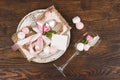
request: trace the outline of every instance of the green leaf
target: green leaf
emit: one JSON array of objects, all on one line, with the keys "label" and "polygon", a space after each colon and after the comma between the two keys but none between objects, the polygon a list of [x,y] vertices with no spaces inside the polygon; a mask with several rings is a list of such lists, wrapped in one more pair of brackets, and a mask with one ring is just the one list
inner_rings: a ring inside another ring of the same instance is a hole
[{"label": "green leaf", "polygon": [[50,32],[45,32],[44,35],[46,35],[48,37],[52,37],[52,34],[57,33],[53,30],[48,31]]},{"label": "green leaf", "polygon": [[52,30],[48,31],[51,33],[56,33],[56,31]]},{"label": "green leaf", "polygon": [[52,37],[52,33],[47,32],[44,34],[48,37]]},{"label": "green leaf", "polygon": [[85,38],[83,41],[82,39],[82,43],[87,44],[88,44],[88,42]]}]

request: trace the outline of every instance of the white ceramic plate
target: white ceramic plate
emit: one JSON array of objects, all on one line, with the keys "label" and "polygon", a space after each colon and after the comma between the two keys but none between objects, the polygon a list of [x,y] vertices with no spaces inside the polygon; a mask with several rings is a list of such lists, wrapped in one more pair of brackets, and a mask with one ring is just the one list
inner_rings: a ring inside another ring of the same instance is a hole
[{"label": "white ceramic plate", "polygon": [[[21,30],[22,28],[30,25],[35,25],[35,20],[37,17],[38,16],[42,14],[44,14],[42,13],[46,10],[42,9],[40,10],[36,10],[32,12],[31,12],[24,17],[20,22],[17,28],[17,31]],[[33,62],[42,63],[46,63],[51,62],[57,59],[62,56],[65,52],[67,50],[63,51],[59,51],[56,53],[48,57],[44,57],[38,56],[37,57],[32,59]],[[66,35],[68,36],[67,47],[69,46],[70,38],[70,31],[68,31]],[[29,56],[30,55],[26,55],[30,53],[26,50],[22,48],[21,48],[25,55]]]}]

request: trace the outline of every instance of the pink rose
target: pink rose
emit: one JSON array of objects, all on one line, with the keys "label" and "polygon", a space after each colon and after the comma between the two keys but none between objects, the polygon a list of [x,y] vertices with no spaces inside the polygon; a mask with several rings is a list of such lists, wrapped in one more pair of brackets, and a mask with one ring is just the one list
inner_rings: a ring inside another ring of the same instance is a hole
[{"label": "pink rose", "polygon": [[51,30],[49,26],[44,26],[44,31],[47,32]]},{"label": "pink rose", "polygon": [[91,35],[87,35],[86,40],[87,38],[88,42],[90,42],[94,39],[93,38]]}]

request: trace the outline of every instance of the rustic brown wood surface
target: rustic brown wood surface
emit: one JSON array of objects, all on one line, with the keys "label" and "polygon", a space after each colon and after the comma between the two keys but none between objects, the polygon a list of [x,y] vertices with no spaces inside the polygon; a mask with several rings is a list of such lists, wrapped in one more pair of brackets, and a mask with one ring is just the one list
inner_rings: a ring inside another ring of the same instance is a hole
[{"label": "rustic brown wood surface", "polygon": [[[120,0],[0,0],[0,80],[120,80]],[[18,24],[21,19],[28,13],[37,9],[41,9],[49,7],[49,6],[54,5],[72,27],[71,34],[71,39],[69,47],[64,55],[57,60],[53,62],[45,64],[41,64],[32,62],[29,62],[24,58],[23,57],[19,51],[13,52],[10,47],[13,43],[11,39],[12,34],[15,33]],[[61,61],[63,62],[70,57],[73,53],[75,51],[73,47],[75,42],[81,37],[82,33],[81,31],[77,30],[72,22],[72,18],[77,15],[80,16],[85,25],[86,26],[97,32],[101,37],[102,41],[93,53],[84,55],[85,56],[77,56],[65,69],[65,73],[67,76],[67,78],[64,78],[57,70],[52,64],[57,63]]]}]

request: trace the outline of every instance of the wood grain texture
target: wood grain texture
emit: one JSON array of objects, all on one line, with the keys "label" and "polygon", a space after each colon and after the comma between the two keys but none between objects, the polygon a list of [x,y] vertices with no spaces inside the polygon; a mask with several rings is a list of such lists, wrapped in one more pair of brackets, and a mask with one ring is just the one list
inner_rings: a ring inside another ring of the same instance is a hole
[{"label": "wood grain texture", "polygon": [[[0,80],[120,80],[120,0],[0,0]],[[48,7],[52,5],[56,5],[55,6],[58,10],[64,17],[72,27],[71,34],[71,38],[70,45],[66,52],[62,57],[55,61],[47,64],[40,64],[32,62],[29,62],[24,58],[23,57],[19,51],[13,52],[10,47],[13,43],[11,39],[12,34],[15,33],[18,24],[21,19],[28,13],[37,9],[47,8]],[[77,15],[80,16],[86,27],[88,27],[97,32],[101,37],[102,41],[96,50],[91,53],[92,54],[87,54],[83,56],[78,56],[66,67],[64,72],[66,73],[67,77],[68,78],[65,78],[57,71],[55,67],[53,67],[52,63],[59,63],[61,64],[72,55],[75,51],[73,47],[75,42],[79,39],[82,34],[82,32],[76,29],[73,23],[72,22],[72,18]]]}]

